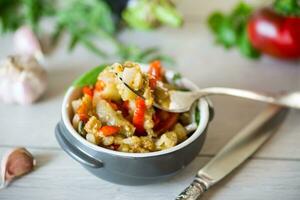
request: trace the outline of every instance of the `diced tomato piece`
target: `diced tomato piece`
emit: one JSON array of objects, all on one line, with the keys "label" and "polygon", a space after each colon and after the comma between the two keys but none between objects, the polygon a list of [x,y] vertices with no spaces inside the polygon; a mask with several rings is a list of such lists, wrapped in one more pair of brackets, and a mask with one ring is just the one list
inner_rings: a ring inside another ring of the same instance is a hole
[{"label": "diced tomato piece", "polygon": [[120,130],[119,127],[115,126],[104,126],[100,128],[100,130],[103,134],[105,136],[111,136],[117,134],[119,131]]},{"label": "diced tomato piece", "polygon": [[98,80],[95,85],[95,90],[99,92],[103,90],[105,86],[105,84],[102,80]]},{"label": "diced tomato piece", "polygon": [[139,97],[137,97],[135,103],[136,108],[133,115],[133,124],[136,128],[138,132],[144,132],[144,120],[145,116],[146,108],[145,100],[143,98]]},{"label": "diced tomato piece", "polygon": [[173,113],[160,110],[158,112],[158,116],[160,120],[160,121],[154,128],[155,131],[159,134],[161,134],[173,128],[176,123],[177,123],[179,114],[177,113]]},{"label": "diced tomato piece", "polygon": [[87,95],[91,97],[93,97],[93,88],[88,86],[84,86],[86,87],[83,87],[82,92]]}]

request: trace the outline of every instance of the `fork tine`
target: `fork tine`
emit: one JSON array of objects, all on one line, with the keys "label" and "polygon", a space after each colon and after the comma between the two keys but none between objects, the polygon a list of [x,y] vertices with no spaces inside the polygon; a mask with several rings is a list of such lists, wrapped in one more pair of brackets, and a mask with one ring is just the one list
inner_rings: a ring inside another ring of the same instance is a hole
[{"label": "fork tine", "polygon": [[120,77],[118,73],[115,72],[115,74],[120,81],[130,90],[138,96],[144,99],[146,99],[142,96],[144,95],[142,94],[138,91],[136,91],[132,88],[125,82],[123,81],[122,77]]}]

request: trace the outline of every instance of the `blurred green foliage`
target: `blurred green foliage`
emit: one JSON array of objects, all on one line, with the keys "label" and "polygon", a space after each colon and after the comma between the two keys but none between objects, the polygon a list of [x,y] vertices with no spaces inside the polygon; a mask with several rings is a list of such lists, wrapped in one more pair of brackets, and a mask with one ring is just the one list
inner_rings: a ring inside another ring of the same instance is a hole
[{"label": "blurred green foliage", "polygon": [[293,16],[300,16],[300,0],[275,0],[274,5],[274,9],[277,10],[275,11],[284,15]]},{"label": "blurred green foliage", "polygon": [[260,54],[251,44],[248,38],[247,32],[246,30],[247,22],[251,14],[253,9],[249,5],[244,3],[240,3],[235,7],[233,9],[229,14],[224,14],[218,11],[211,14],[208,19],[208,24],[210,28],[214,34],[217,43],[223,45],[225,48],[238,47],[241,53],[246,56],[250,58],[259,58]]},{"label": "blurred green foliage", "polygon": [[[170,62],[169,58],[160,54],[157,48],[151,48],[143,50],[133,45],[124,45],[116,36],[118,29],[122,23],[134,28],[138,28],[143,26],[149,29],[154,29],[158,23],[153,24],[148,22],[142,15],[136,15],[140,12],[140,6],[125,6],[128,1],[118,1],[122,9],[112,10],[117,6],[115,1],[101,0],[71,0],[58,2],[54,0],[0,0],[0,29],[1,33],[13,32],[23,25],[29,25],[35,33],[41,32],[41,28],[40,23],[43,18],[51,18],[54,22],[55,26],[55,30],[52,35],[53,43],[56,43],[62,34],[66,32],[70,35],[69,50],[74,49],[79,43],[91,51],[102,57],[110,56],[105,51],[93,42],[95,38],[109,41],[115,47],[117,56],[123,60],[131,60],[139,62],[145,62],[154,59],[160,59]],[[153,18],[162,25],[170,25],[178,28],[182,23],[182,19],[172,3],[168,0],[152,0],[143,2],[144,7],[150,6],[156,11],[148,13],[147,17]],[[139,21],[139,26],[134,25],[133,21]],[[125,17],[122,19],[115,16],[122,16],[123,11]]]}]

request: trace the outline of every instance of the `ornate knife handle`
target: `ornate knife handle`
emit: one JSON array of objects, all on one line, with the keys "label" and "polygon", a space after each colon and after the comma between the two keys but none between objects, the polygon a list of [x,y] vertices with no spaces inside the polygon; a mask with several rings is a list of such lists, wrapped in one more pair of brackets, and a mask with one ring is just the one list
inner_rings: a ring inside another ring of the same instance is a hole
[{"label": "ornate knife handle", "polygon": [[204,175],[200,175],[200,172],[195,178],[191,184],[181,193],[177,196],[176,200],[196,200],[200,198],[205,191],[207,191],[210,186],[210,182],[209,178]]}]

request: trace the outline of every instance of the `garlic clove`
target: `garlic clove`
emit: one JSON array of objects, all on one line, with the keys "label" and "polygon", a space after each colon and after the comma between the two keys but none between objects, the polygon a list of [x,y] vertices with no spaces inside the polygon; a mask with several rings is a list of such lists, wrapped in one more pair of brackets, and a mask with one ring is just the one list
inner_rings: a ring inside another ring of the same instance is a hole
[{"label": "garlic clove", "polygon": [[12,181],[16,178],[17,178],[26,174],[32,171],[36,163],[36,162],[34,158],[31,153],[24,148],[17,148],[12,150],[5,155],[2,160],[1,166],[1,170],[2,184],[0,188],[4,188]]}]

